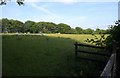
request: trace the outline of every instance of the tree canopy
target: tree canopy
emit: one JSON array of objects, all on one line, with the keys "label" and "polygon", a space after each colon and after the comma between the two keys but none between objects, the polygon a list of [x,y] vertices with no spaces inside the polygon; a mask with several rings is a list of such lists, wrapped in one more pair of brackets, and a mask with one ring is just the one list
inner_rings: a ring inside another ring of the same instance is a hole
[{"label": "tree canopy", "polygon": [[71,28],[69,25],[62,23],[56,24],[52,22],[36,22],[29,20],[25,21],[24,23],[18,20],[9,19],[5,18],[2,18],[1,21],[3,22],[0,22],[1,23],[0,27],[1,25],[2,31],[3,33],[7,32],[9,33],[13,33],[17,32],[26,33],[28,32],[33,33],[54,33],[69,34],[91,34],[96,33],[94,34],[105,33],[109,33],[107,32],[108,30],[97,29],[99,28],[95,29],[97,30],[90,29],[92,28],[83,29],[80,27]]},{"label": "tree canopy", "polygon": [[115,22],[115,25],[110,27],[110,32],[109,30],[110,34],[107,38],[106,41],[106,45],[107,43],[109,50],[111,48],[112,49],[113,44],[117,44],[116,45],[120,51],[120,20],[119,20]]}]

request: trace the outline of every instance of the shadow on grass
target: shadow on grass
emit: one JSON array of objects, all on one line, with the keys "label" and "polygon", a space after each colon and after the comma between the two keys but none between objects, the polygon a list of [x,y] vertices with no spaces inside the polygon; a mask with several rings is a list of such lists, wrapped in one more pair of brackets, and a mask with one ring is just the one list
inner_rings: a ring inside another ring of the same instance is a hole
[{"label": "shadow on grass", "polygon": [[[3,66],[2,68],[3,76],[71,76],[78,77],[83,76],[81,77],[91,76],[98,77],[101,73],[103,69],[105,64],[82,60],[80,59],[76,59],[74,53],[74,44],[76,41],[69,38],[58,37],[54,37],[35,35],[19,35],[21,36],[13,35],[3,35],[2,40],[2,50],[3,48],[2,55],[2,61],[3,59],[2,66]],[[87,55],[83,55],[83,57],[88,57]]]}]

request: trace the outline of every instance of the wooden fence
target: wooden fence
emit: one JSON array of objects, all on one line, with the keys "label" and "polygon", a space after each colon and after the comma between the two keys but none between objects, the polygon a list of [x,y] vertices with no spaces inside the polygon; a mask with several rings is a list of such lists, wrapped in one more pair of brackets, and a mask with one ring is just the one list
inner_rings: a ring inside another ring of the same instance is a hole
[{"label": "wooden fence", "polygon": [[112,49],[112,53],[110,58],[107,63],[104,69],[103,70],[103,71],[100,76],[103,78],[116,78],[116,57],[117,49],[116,45],[113,45]]},{"label": "wooden fence", "polygon": [[[88,53],[88,54],[101,55],[101,56],[107,56],[110,57],[109,61],[107,63],[104,69],[103,69],[103,72],[101,73],[101,75],[100,75],[102,78],[114,78],[115,77],[115,69],[116,69],[116,49],[115,49],[115,46],[114,45],[112,50],[113,50],[111,55],[111,57],[110,54],[103,54],[104,53],[92,52],[92,51],[90,51],[88,52],[88,51],[84,51],[79,49],[80,46],[82,46],[82,47],[90,47],[90,48],[96,48],[96,49],[99,48],[99,49],[105,49],[105,47],[95,46],[95,45],[89,45],[89,44],[81,44],[81,43],[78,43],[77,42],[74,44],[75,45],[75,55],[77,58],[78,54],[80,51],[81,53]],[[90,58],[82,58],[82,59],[85,59],[86,60],[87,59],[87,60],[92,60],[92,61],[99,61],[94,59],[90,59]],[[81,57],[80,58],[81,58]],[[101,61],[100,62],[101,62]]]},{"label": "wooden fence", "polygon": [[[104,47],[92,45],[86,44],[77,43],[77,42],[73,45],[75,45],[75,55],[77,58],[79,52],[80,53],[85,53],[95,55],[108,56],[109,58],[110,54],[108,54],[101,52],[96,52],[90,51],[80,50],[79,47],[87,47],[91,48],[100,49],[104,50],[106,48]],[[79,57],[79,58],[87,60],[96,61],[100,62],[104,62],[105,61],[95,60],[97,59],[87,58]]]},{"label": "wooden fence", "polygon": [[116,53],[113,53],[111,56],[104,69],[100,76],[103,78],[113,78],[117,75],[115,74],[116,72],[115,73],[116,65]]}]

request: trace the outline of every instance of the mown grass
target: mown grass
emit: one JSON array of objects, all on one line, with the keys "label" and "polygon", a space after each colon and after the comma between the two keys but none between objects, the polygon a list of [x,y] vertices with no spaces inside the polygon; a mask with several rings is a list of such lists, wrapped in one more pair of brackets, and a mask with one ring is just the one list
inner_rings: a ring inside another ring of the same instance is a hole
[{"label": "mown grass", "polygon": [[[74,44],[76,41],[85,43],[84,42],[84,40],[88,38],[92,38],[92,36],[90,35],[82,35],[56,34],[47,34],[46,36],[36,35],[3,35],[2,40],[2,44],[3,69],[3,76],[78,76],[99,76],[102,70],[103,70],[104,64],[95,62],[75,59],[74,50]],[[85,57],[89,57],[89,55],[82,54],[84,55],[81,56]]]},{"label": "mown grass", "polygon": [[94,38],[94,37],[90,35],[92,34],[80,34],[82,35],[76,34],[48,34],[46,35],[52,37],[50,36],[55,37],[56,37],[69,38],[81,43],[85,43],[85,40],[88,38]]}]

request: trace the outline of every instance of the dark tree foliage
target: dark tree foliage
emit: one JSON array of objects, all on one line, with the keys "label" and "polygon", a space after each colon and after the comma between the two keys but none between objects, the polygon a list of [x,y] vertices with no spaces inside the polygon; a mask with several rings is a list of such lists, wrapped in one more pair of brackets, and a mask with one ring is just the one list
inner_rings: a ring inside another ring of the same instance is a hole
[{"label": "dark tree foliage", "polygon": [[66,24],[61,23],[59,24],[58,25],[59,30],[58,31],[63,34],[63,33],[68,34],[70,33],[71,27],[70,26]]},{"label": "dark tree foliage", "polygon": [[[95,30],[89,28],[87,29],[83,29],[80,27],[76,27],[75,29],[70,27],[69,25],[63,23],[57,24],[56,24],[52,22],[36,22],[28,20],[29,21],[25,21],[25,23],[22,22],[18,20],[9,19],[5,18],[3,18],[1,19],[2,23],[1,21],[1,26],[0,28],[2,28],[2,32],[4,33],[8,32],[9,33],[13,33],[17,32],[26,33],[28,32],[33,33],[54,33],[69,34],[91,34],[95,33],[95,34],[99,32],[93,31]],[[99,29],[100,32],[103,33],[104,33],[103,30]],[[105,32],[107,31],[105,30],[104,30]]]},{"label": "dark tree foliage", "polygon": [[100,38],[99,38],[94,34],[91,35],[95,37],[93,39],[89,39],[85,40],[86,42],[94,44],[97,46],[106,46],[105,41],[105,34],[103,34],[99,33]]},{"label": "dark tree foliage", "polygon": [[8,20],[7,18],[3,18],[5,19],[2,19],[2,32],[7,32],[11,33],[18,32],[22,32],[23,28],[22,30],[23,24],[21,21],[15,20]]},{"label": "dark tree foliage", "polygon": [[90,29],[92,28],[87,28],[86,31],[85,29],[83,33],[86,34],[93,34],[94,30]]},{"label": "dark tree foliage", "polygon": [[24,1],[23,3],[24,0],[18,0],[15,2],[17,2],[19,6],[24,5]]},{"label": "dark tree foliage", "polygon": [[33,21],[29,21],[29,20],[25,22],[24,25],[24,32],[28,32],[35,33],[36,31],[35,29],[36,25],[35,27],[35,22]]},{"label": "dark tree foliage", "polygon": [[83,29],[79,27],[76,27],[75,29],[78,35],[79,34],[83,34]]},{"label": "dark tree foliage", "polygon": [[[24,0],[16,0],[16,1],[19,6],[24,5]],[[0,5],[6,5],[8,3],[6,1],[8,0],[0,0]]]},{"label": "dark tree foliage", "polygon": [[6,5],[6,0],[0,0],[0,5]]},{"label": "dark tree foliage", "polygon": [[[103,34],[99,33],[100,37],[99,39],[96,35],[92,34],[94,37],[94,39],[90,39],[84,40],[89,43],[90,43],[94,44],[93,43],[98,46],[106,46],[106,49],[110,51],[108,52],[112,52],[113,46],[116,45],[117,49],[120,50],[120,20],[118,20],[117,22],[116,20],[114,27],[112,24],[111,27],[109,29],[109,33],[110,33],[108,37],[105,39],[105,34]],[[99,31],[101,30],[97,29],[95,30]]]},{"label": "dark tree foliage", "polygon": [[109,32],[110,32],[110,34],[107,38],[106,40],[106,44],[107,44],[109,49],[112,49],[113,44],[116,44],[119,49],[120,47],[120,20],[119,20],[117,21],[116,21],[114,26],[111,26],[111,28]]}]

